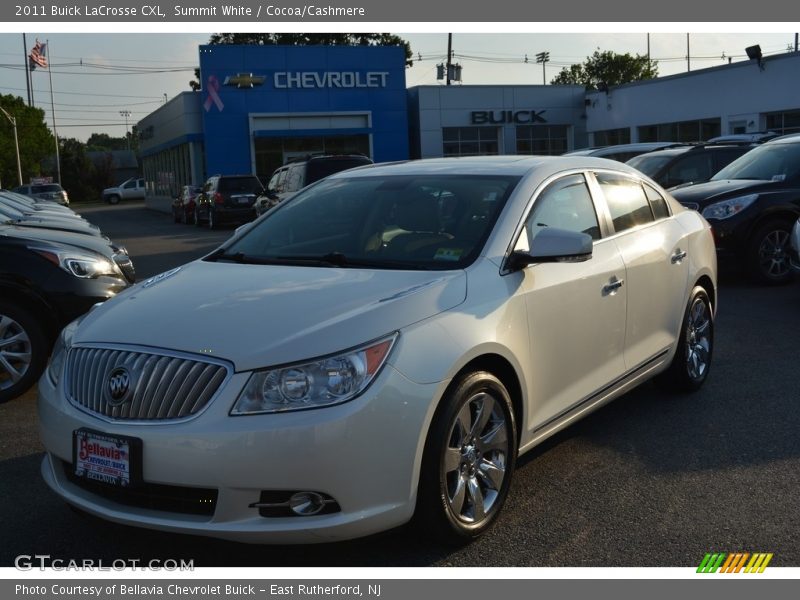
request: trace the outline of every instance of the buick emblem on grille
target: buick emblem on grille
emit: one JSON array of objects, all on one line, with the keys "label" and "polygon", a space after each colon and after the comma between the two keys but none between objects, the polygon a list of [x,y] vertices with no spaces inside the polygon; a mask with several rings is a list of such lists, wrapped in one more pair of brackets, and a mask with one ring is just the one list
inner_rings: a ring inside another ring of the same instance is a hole
[{"label": "buick emblem on grille", "polygon": [[123,404],[130,399],[131,393],[133,387],[131,373],[124,367],[116,367],[109,373],[106,385],[106,397],[108,404],[115,407]]}]

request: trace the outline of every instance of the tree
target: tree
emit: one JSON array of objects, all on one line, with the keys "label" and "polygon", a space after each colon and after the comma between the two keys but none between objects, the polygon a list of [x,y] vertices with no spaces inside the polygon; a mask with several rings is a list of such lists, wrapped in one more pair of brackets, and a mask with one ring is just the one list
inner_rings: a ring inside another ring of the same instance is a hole
[{"label": "tree", "polygon": [[[353,46],[401,46],[405,49],[406,66],[412,66],[412,51],[409,43],[396,35],[387,33],[218,33],[211,36],[208,44],[267,45],[286,45],[295,46],[318,45]],[[191,89],[195,91],[200,90],[199,75],[199,69],[195,69],[195,79],[189,82]]]},{"label": "tree", "polygon": [[77,201],[99,197],[99,192],[94,184],[95,169],[93,164],[86,154],[86,148],[84,144],[73,138],[63,138],[59,139],[61,171],[61,183],[63,188],[67,190],[71,198]]},{"label": "tree", "polygon": [[606,90],[610,87],[630,82],[651,79],[657,76],[657,62],[644,55],[618,54],[612,51],[601,52],[597,49],[584,63],[563,68],[559,74],[550,82],[555,85],[580,84],[588,90]]},{"label": "tree", "polygon": [[[23,183],[28,182],[30,178],[41,174],[41,161],[55,151],[54,139],[45,121],[45,114],[43,109],[28,107],[22,98],[10,95],[0,95],[0,104],[10,115],[16,119],[20,154],[20,161],[22,169]],[[0,180],[3,186],[16,187],[18,181],[16,155],[12,125],[5,116],[0,113]]]}]

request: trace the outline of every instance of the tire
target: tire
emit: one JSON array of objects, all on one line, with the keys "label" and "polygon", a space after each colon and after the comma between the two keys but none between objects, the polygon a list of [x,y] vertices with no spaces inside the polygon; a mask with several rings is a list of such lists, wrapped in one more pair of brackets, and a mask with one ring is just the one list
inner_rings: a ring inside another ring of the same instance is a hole
[{"label": "tire", "polygon": [[4,403],[17,397],[25,392],[36,382],[43,371],[47,361],[50,347],[44,332],[39,322],[32,313],[9,303],[0,302],[0,403]]},{"label": "tire", "polygon": [[707,293],[704,288],[697,286],[692,291],[681,324],[681,331],[676,352],[668,369],[656,378],[656,382],[666,389],[678,392],[693,392],[699,390],[707,378],[712,362],[714,338],[713,308]]},{"label": "tire", "polygon": [[792,280],[792,270],[790,265],[789,244],[793,223],[787,220],[779,219],[773,219],[763,224],[755,231],[748,246],[746,260],[749,273],[758,282],[769,285],[778,285],[785,284]]},{"label": "tire", "polygon": [[432,534],[445,543],[462,543],[475,539],[491,527],[500,511],[507,496],[515,464],[518,445],[514,411],[508,391],[495,376],[487,372],[475,372],[463,376],[450,387],[437,411],[426,441],[414,520],[426,535]]},{"label": "tire", "polygon": [[110,204],[115,205],[119,203],[120,199],[121,199],[119,195],[113,195],[109,196],[108,201]]}]

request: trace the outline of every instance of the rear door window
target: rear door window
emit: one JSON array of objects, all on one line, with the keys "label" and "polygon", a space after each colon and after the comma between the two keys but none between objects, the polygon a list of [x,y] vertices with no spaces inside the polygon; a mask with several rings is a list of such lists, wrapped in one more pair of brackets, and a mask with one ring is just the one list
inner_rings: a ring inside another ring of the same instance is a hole
[{"label": "rear door window", "polygon": [[647,198],[640,182],[620,174],[610,173],[596,173],[596,177],[607,203],[615,231],[617,233],[654,221],[654,216]]}]

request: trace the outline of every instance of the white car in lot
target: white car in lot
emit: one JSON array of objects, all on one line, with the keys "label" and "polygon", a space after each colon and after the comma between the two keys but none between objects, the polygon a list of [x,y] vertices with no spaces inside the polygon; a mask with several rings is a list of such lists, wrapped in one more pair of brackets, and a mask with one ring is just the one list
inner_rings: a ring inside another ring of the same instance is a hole
[{"label": "white car in lot", "polygon": [[455,540],[476,538],[494,522],[506,498],[517,457],[561,429],[654,375],[676,390],[694,391],[706,380],[711,363],[717,290],[716,254],[708,224],[697,212],[684,209],[659,187],[625,164],[594,158],[504,156],[430,160],[369,167],[335,175],[309,187],[241,231],[211,255],[133,286],[64,329],[39,388],[40,435],[47,451],[40,469],[48,485],[67,502],[105,519],[142,527],[261,543],[303,543],[355,538],[417,520],[429,531]]}]

